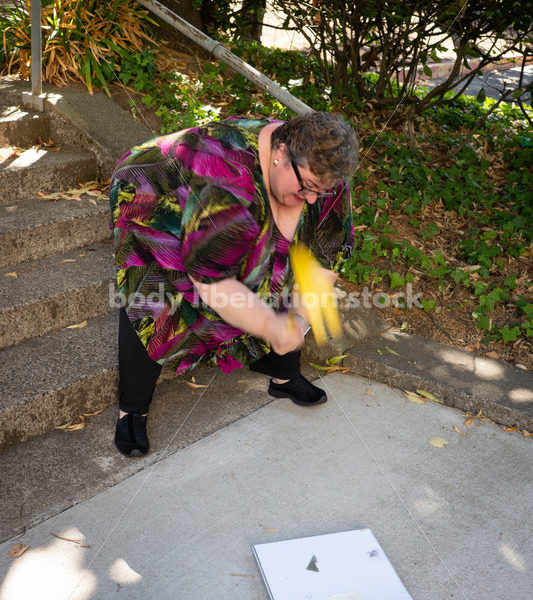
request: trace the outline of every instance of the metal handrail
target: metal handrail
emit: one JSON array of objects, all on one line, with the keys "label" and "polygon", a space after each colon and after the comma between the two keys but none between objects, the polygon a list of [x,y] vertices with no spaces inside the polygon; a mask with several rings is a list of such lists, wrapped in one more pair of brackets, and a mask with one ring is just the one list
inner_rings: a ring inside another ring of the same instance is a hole
[{"label": "metal handrail", "polygon": [[31,0],[31,92],[22,92],[22,104],[24,107],[40,111],[44,111],[44,97],[42,93],[42,51],[41,18],[41,0]]},{"label": "metal handrail", "polygon": [[41,19],[41,0],[31,0],[31,72],[32,94],[38,96],[42,94],[42,52]]},{"label": "metal handrail", "polygon": [[136,0],[142,5],[201,46],[251,81],[257,86],[268,93],[297,114],[303,114],[314,110],[273,81],[232,53],[219,42],[211,38],[195,27],[155,0]]}]

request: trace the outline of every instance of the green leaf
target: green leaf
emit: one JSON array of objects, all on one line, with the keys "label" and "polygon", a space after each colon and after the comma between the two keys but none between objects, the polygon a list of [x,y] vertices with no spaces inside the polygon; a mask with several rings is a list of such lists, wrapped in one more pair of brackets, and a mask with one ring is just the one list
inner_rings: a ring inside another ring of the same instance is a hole
[{"label": "green leaf", "polygon": [[481,88],[478,93],[476,97],[476,98],[479,103],[483,103],[485,101],[486,97],[485,89],[483,88]]},{"label": "green leaf", "polygon": [[327,362],[329,365],[333,365],[337,364],[342,361],[342,360],[348,356],[348,354],[344,354],[340,355],[334,356],[328,359]]},{"label": "green leaf", "polygon": [[390,282],[390,289],[393,289],[397,287],[403,286],[405,283],[405,278],[398,273],[396,272],[389,272]]},{"label": "green leaf", "polygon": [[90,94],[94,93],[93,92],[92,89],[91,68],[90,55],[86,54],[84,61],[83,68],[83,73],[85,77],[87,88]]},{"label": "green leaf", "polygon": [[507,325],[500,330],[504,344],[514,341],[520,336],[520,327],[516,326],[510,329]]},{"label": "green leaf", "polygon": [[329,370],[329,369],[331,365],[319,365],[310,362],[309,365],[316,369],[321,370]]},{"label": "green leaf", "polygon": [[438,403],[443,404],[442,400],[439,399],[435,397],[432,393],[422,390],[416,390],[416,393],[430,400]]},{"label": "green leaf", "polygon": [[88,54],[92,63],[94,69],[97,77],[109,98],[111,98],[111,93],[99,65],[97,60],[92,54]]},{"label": "green leaf", "polygon": [[424,73],[429,77],[432,77],[432,70],[426,65],[424,65],[423,68]]},{"label": "green leaf", "polygon": [[397,352],[393,350],[387,346],[385,346],[386,351],[391,354],[398,356],[400,356],[401,355]]}]

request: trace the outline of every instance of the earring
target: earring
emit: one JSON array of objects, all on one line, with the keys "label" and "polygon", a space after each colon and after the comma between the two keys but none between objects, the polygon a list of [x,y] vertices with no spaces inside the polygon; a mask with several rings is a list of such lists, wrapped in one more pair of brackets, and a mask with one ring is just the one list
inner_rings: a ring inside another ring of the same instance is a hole
[{"label": "earring", "polygon": [[279,160],[277,159],[276,158],[273,162],[274,166],[277,166],[279,164]]}]

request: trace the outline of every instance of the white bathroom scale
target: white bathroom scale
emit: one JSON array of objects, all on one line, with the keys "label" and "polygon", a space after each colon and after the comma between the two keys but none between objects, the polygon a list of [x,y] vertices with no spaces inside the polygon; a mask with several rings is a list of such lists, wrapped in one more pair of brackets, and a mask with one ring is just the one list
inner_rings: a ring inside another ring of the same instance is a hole
[{"label": "white bathroom scale", "polygon": [[370,529],[356,530],[269,543],[257,544],[252,547],[271,600],[412,600],[383,550]]}]

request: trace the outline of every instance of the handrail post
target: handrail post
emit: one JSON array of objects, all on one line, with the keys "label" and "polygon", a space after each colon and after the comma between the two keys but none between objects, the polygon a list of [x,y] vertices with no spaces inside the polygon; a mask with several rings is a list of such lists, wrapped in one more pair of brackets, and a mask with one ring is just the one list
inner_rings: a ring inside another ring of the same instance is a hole
[{"label": "handrail post", "polygon": [[42,91],[42,47],[41,24],[41,0],[31,0],[31,93],[26,92],[22,94],[22,104],[27,107],[43,112],[44,108],[44,97]]}]

